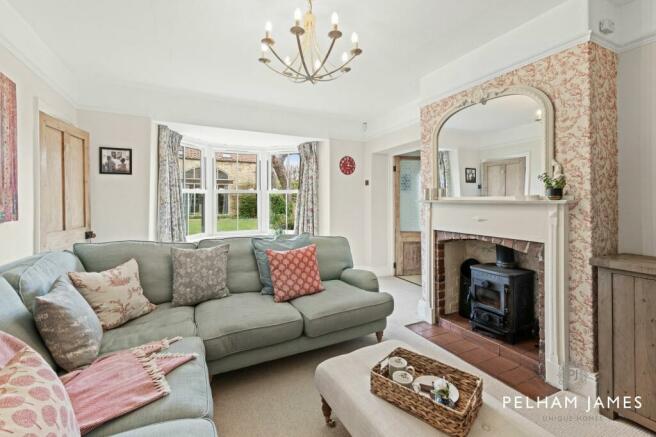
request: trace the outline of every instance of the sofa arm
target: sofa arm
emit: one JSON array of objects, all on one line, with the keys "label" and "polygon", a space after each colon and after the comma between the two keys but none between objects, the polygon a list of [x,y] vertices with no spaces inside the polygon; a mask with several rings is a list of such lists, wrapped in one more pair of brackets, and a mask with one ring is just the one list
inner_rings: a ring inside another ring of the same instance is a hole
[{"label": "sofa arm", "polygon": [[341,275],[340,279],[345,282],[351,285],[368,291],[377,292],[379,291],[379,284],[376,275],[369,271],[349,268],[344,270]]}]

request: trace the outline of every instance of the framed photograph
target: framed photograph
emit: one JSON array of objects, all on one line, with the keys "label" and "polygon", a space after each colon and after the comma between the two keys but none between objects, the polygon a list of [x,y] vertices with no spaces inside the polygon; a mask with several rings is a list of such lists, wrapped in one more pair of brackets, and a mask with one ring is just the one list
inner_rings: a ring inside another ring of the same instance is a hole
[{"label": "framed photograph", "polygon": [[476,183],[476,168],[465,168],[465,182],[468,183]]},{"label": "framed photograph", "polygon": [[132,149],[124,148],[100,147],[99,152],[99,169],[101,174],[107,174],[130,175],[132,174]]}]

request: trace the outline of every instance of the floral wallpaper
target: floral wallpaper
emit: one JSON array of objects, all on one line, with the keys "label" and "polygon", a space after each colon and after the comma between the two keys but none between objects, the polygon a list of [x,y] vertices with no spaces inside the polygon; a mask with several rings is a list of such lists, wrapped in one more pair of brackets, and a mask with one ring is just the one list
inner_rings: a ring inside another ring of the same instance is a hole
[{"label": "floral wallpaper", "polygon": [[555,159],[561,164],[568,179],[567,192],[577,201],[570,209],[569,262],[570,266],[570,359],[574,365],[589,371],[596,371],[596,296],[594,292],[592,268],[589,263],[590,257],[616,252],[618,231],[617,166],[617,128],[616,83],[617,58],[614,53],[589,41],[547,57],[464,91],[430,104],[421,109],[422,142],[422,182],[424,189],[432,186],[432,132],[442,116],[455,106],[479,93],[495,92],[514,85],[532,86],[545,92],[553,102],[555,110]]}]

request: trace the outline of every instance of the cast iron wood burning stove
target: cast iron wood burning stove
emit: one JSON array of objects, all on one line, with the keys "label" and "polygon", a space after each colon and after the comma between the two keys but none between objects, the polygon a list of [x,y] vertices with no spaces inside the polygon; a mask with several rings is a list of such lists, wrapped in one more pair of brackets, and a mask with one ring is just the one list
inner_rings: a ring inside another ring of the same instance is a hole
[{"label": "cast iron wood burning stove", "polygon": [[514,343],[532,331],[535,323],[533,302],[534,290],[534,271],[516,268],[513,250],[502,246],[497,245],[497,264],[482,264],[471,266],[472,275],[470,288],[471,310],[470,322],[473,328],[477,328],[503,338],[510,343]]}]

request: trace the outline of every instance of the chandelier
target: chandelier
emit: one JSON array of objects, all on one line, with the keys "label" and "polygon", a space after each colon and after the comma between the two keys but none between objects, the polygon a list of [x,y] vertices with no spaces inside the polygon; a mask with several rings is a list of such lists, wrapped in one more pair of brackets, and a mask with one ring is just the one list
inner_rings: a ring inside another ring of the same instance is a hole
[{"label": "chandelier", "polygon": [[[331,17],[332,28],[328,35],[331,41],[327,51],[324,55],[318,44],[316,32],[316,20],[312,8],[312,0],[308,0],[309,9],[303,16],[300,9],[296,9],[294,13],[294,25],[289,29],[294,38],[297,52],[293,57],[287,56],[283,59],[274,48],[275,42],[272,36],[273,25],[270,21],[265,24],[265,36],[261,41],[261,47],[262,53],[259,61],[278,74],[286,77],[296,83],[302,83],[309,82],[313,84],[334,80],[351,70],[349,64],[363,52],[359,47],[359,39],[357,33],[353,33],[351,37],[352,49],[342,54],[340,64],[332,64],[329,59],[337,41],[343,35],[339,28],[339,16],[334,12]],[[272,59],[268,56],[270,52],[279,63],[277,68],[272,65]]]}]

